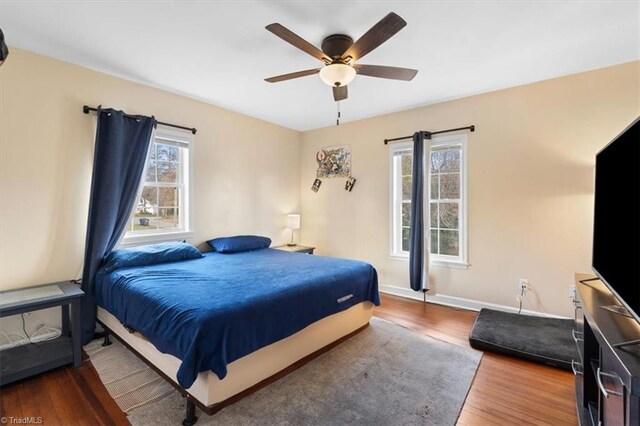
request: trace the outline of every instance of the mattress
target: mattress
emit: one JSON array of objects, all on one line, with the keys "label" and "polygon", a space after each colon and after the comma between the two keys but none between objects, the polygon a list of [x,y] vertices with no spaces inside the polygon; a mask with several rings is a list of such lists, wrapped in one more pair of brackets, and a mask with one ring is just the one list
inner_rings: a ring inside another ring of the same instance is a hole
[{"label": "mattress", "polygon": [[227,374],[227,365],[244,356],[285,338],[324,318],[366,301],[379,305],[377,274],[375,268],[364,262],[264,249],[254,251],[229,254],[207,253],[203,258],[141,267],[122,268],[112,272],[98,271],[95,282],[96,303],[126,325],[142,333],[160,352],[170,354],[182,361],[177,373],[177,382],[185,389],[191,387],[200,372],[211,370],[222,380]]},{"label": "mattress", "polygon": [[[268,379],[299,361],[315,354],[323,348],[365,326],[371,318],[373,311],[373,303],[363,302],[346,310],[324,318],[312,324],[293,335],[260,349],[229,364],[228,372],[223,381],[211,371],[201,372],[191,387],[185,392],[196,399],[208,415],[225,405],[241,393]],[[159,352],[151,342],[138,332],[131,333],[122,326],[119,320],[102,308],[98,308],[97,316],[101,323],[107,327],[122,341],[173,382],[177,384],[177,374],[181,361],[172,355]]]}]

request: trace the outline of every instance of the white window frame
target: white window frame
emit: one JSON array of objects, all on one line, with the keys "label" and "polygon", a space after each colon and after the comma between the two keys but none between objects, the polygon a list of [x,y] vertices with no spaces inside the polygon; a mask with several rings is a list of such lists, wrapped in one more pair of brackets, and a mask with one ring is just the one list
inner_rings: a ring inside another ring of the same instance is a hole
[{"label": "white window frame", "polygon": [[[448,147],[460,147],[461,153],[460,172],[461,188],[460,201],[459,232],[460,256],[454,256],[430,254],[430,265],[461,269],[467,269],[469,265],[467,261],[468,257],[468,199],[467,134],[458,134],[456,135],[434,135],[431,141],[431,151]],[[414,144],[410,141],[393,144],[389,150],[390,178],[390,231],[390,257],[394,259],[409,260],[409,252],[402,250],[402,218],[401,199],[402,193],[401,166],[398,153],[405,151],[412,151]],[[430,172],[426,184],[430,191],[431,185]],[[430,239],[430,227],[427,227],[426,238]],[[424,201],[430,204],[430,197]]]},{"label": "white window frame", "polygon": [[391,189],[390,193],[391,217],[390,254],[391,258],[400,259],[409,259],[409,252],[402,250],[402,182],[400,154],[407,151],[412,152],[413,146],[413,142],[399,142],[392,145],[389,151],[390,169],[390,179]]},{"label": "white window frame", "polygon": [[[175,230],[157,230],[157,232],[146,232],[125,231],[123,236],[119,244],[120,247],[132,246],[149,243],[180,240],[190,238],[194,235],[192,198],[193,188],[193,177],[194,149],[195,135],[187,131],[179,131],[159,125],[153,135],[153,140],[150,145],[150,149],[154,142],[186,148],[187,161],[180,161],[183,170],[179,177],[184,191],[180,191],[180,226]],[[135,205],[130,217],[129,222],[133,219],[135,212]],[[180,150],[181,156],[185,155],[185,151]],[[144,173],[146,174],[146,164]]]}]

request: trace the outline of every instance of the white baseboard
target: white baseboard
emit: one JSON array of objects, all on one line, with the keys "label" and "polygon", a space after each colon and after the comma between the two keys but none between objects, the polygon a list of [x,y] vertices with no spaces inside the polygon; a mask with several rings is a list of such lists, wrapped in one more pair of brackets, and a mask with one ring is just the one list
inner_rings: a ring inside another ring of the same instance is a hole
[{"label": "white baseboard", "polygon": [[[488,308],[501,311],[517,313],[519,308],[509,306],[496,304],[463,298],[438,294],[439,295],[431,295],[427,294],[426,298],[427,302],[442,305],[465,309],[469,310],[478,311],[483,308]],[[380,285],[379,289],[381,292],[414,300],[423,301],[423,293],[411,290],[413,289],[389,285]],[[547,313],[524,309],[520,312],[524,314],[531,315],[554,318],[561,318],[566,319],[567,317],[555,315]]]}]

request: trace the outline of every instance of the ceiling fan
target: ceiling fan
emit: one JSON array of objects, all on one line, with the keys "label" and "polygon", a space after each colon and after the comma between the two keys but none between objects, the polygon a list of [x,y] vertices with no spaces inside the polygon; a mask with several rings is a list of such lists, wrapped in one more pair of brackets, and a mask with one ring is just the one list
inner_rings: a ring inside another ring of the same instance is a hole
[{"label": "ceiling fan", "polygon": [[323,62],[325,67],[295,72],[264,79],[270,83],[274,83],[316,74],[319,74],[322,81],[333,88],[333,96],[335,101],[347,99],[348,95],[347,85],[354,79],[357,74],[373,77],[409,81],[413,79],[419,70],[386,66],[360,64],[356,63],[366,55],[378,47],[406,26],[406,21],[392,11],[360,37],[355,43],[350,36],[342,34],[333,34],[324,39],[321,46],[321,50],[278,23],[269,24],[266,29],[292,45]]}]

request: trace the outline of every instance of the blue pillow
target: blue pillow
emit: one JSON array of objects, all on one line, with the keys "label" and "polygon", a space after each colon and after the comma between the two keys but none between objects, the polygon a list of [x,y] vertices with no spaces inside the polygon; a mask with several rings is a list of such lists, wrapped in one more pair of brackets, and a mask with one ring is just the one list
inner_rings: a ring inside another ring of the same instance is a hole
[{"label": "blue pillow", "polygon": [[169,242],[135,247],[112,251],[103,263],[104,271],[111,272],[120,268],[138,266],[143,266],[193,259],[202,258],[203,256],[197,249],[189,244],[182,242]]},{"label": "blue pillow", "polygon": [[243,236],[223,237],[214,239],[207,241],[214,251],[221,253],[234,253],[267,248],[271,245],[271,239],[267,237],[248,235],[241,235]]}]

